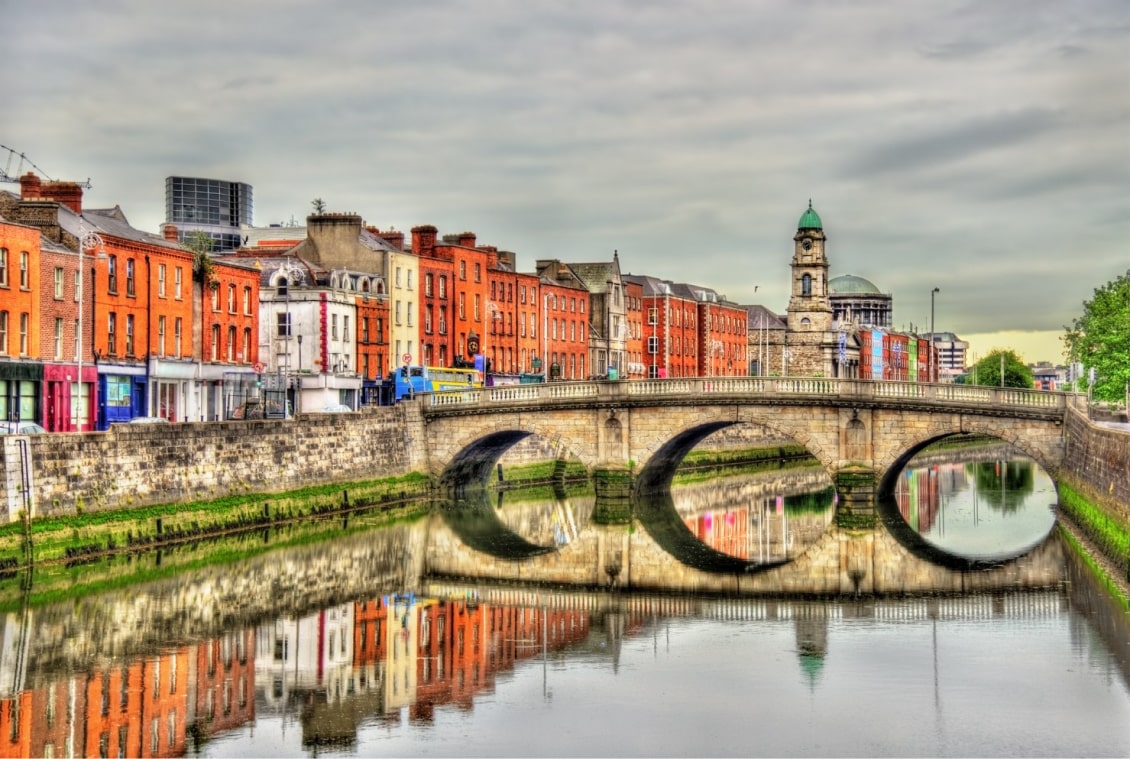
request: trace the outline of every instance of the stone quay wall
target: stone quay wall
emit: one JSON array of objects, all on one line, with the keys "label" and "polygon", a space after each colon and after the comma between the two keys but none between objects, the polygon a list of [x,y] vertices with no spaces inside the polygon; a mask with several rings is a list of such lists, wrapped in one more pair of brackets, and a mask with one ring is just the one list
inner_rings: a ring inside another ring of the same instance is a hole
[{"label": "stone quay wall", "polygon": [[1091,421],[1087,416],[1073,409],[1069,409],[1066,418],[1065,450],[1063,472],[1072,484],[1079,485],[1091,498],[1120,516],[1124,520],[1130,521],[1130,431],[1104,426]]},{"label": "stone quay wall", "polygon": [[399,404],[392,407],[367,408],[352,414],[305,414],[292,419],[133,425],[114,425],[107,432],[34,435],[16,440],[12,435],[0,438],[6,476],[2,478],[0,496],[7,505],[7,521],[15,521],[28,506],[34,518],[65,516],[80,513],[206,500],[247,493],[284,492],[314,485],[365,481],[427,471],[423,448],[423,422],[416,404]]}]

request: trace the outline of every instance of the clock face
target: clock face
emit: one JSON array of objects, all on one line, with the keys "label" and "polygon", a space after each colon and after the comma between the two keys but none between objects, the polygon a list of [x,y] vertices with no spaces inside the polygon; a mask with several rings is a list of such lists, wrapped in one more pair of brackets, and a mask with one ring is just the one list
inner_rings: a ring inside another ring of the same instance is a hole
[{"label": "clock face", "polygon": [[811,249],[812,245],[812,244],[811,240],[803,240],[802,245],[803,249],[807,251]]}]

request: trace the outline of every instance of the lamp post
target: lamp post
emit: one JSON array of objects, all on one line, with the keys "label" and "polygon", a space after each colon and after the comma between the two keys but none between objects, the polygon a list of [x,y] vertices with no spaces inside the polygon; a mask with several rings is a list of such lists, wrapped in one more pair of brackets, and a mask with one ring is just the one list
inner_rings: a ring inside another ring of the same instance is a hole
[{"label": "lamp post", "polygon": [[83,397],[83,357],[84,347],[83,342],[85,299],[85,253],[86,249],[95,250],[101,248],[103,244],[102,238],[93,230],[87,230],[81,214],[79,218],[78,249],[78,277],[76,281],[76,292],[79,308],[78,313],[76,343],[77,351],[77,400],[74,405],[75,413],[78,417],[77,426],[78,431],[84,431],[89,411],[89,405],[84,410]]},{"label": "lamp post", "polygon": [[929,381],[936,382],[934,361],[934,357],[936,345],[935,326],[935,295],[940,292],[940,288],[934,287],[931,292],[931,310],[930,333],[930,351],[929,355],[930,369],[930,374]]}]

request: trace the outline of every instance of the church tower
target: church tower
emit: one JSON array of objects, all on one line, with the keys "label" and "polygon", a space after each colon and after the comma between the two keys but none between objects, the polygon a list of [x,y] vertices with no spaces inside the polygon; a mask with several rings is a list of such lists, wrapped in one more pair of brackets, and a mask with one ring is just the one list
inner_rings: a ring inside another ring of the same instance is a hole
[{"label": "church tower", "polygon": [[794,241],[794,252],[791,264],[791,292],[786,318],[785,370],[791,376],[839,376],[836,364],[838,335],[834,332],[833,313],[828,286],[828,264],[825,252],[826,238],[822,228],[822,223],[809,200],[809,206],[800,218]]},{"label": "church tower", "polygon": [[833,328],[833,313],[828,288],[828,264],[825,252],[826,237],[823,231],[821,219],[814,210],[810,199],[808,208],[800,218],[797,232],[794,238],[794,253],[791,263],[792,278],[790,299],[787,310],[787,323],[790,332],[824,332]]}]

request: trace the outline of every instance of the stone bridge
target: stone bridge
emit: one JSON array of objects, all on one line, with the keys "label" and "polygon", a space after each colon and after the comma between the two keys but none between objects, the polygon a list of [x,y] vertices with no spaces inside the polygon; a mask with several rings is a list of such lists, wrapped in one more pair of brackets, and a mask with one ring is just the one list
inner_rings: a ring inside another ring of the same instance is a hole
[{"label": "stone bridge", "polygon": [[513,385],[460,393],[424,396],[418,400],[425,430],[428,471],[445,484],[485,482],[498,458],[519,439],[535,434],[549,441],[560,457],[573,456],[593,472],[599,496],[663,490],[681,459],[708,435],[731,425],[757,425],[801,443],[828,471],[847,504],[867,504],[891,491],[902,466],[923,447],[948,436],[975,433],[996,437],[1032,458],[1055,479],[1064,461],[1064,422],[1068,407],[1086,408],[1083,396],[1011,388],[838,379],[746,377]]}]

